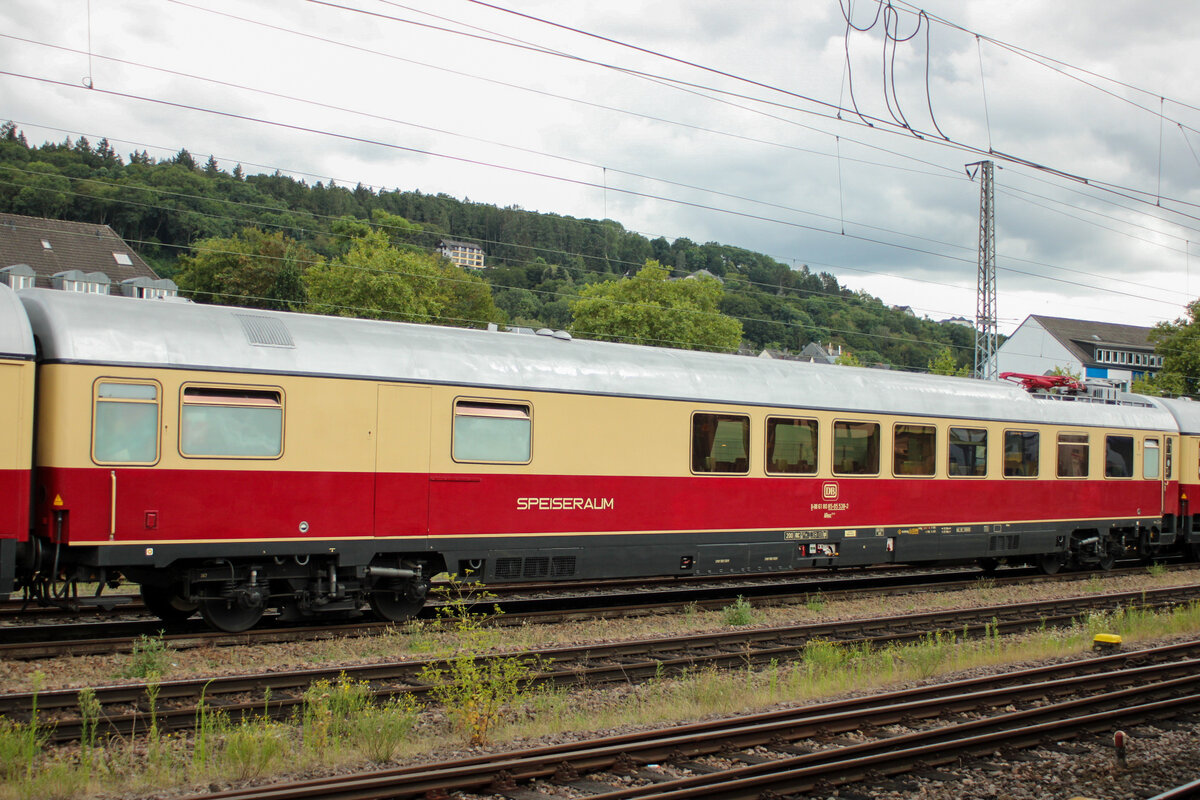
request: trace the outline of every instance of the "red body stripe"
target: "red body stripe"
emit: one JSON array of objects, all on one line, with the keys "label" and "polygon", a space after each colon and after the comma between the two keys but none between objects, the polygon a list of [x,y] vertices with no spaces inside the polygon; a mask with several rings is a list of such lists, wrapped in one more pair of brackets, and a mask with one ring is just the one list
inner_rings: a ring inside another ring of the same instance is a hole
[{"label": "red body stripe", "polygon": [[[131,468],[117,470],[116,540],[270,539],[303,537],[316,540],[350,536],[395,536],[647,531],[834,528],[971,524],[1032,520],[1155,517],[1161,515],[1161,490],[1157,483],[1129,480],[1054,481],[860,478],[839,480],[708,476],[670,478],[533,475],[448,475],[288,472],[189,471]],[[39,510],[39,524],[49,531],[50,501],[59,494],[69,515],[68,540],[77,543],[108,541],[112,492],[110,469],[44,469],[40,472],[48,499]],[[1172,483],[1166,497],[1178,497],[1178,487]]]},{"label": "red body stripe", "polygon": [[0,470],[0,538],[24,541],[28,538],[30,498],[30,480],[31,472],[27,470]]}]

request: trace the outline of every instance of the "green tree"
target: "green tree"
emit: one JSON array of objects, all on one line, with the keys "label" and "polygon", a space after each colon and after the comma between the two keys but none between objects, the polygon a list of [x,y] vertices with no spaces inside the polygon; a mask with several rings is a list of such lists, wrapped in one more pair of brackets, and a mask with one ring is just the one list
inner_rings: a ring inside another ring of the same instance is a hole
[{"label": "green tree", "polygon": [[723,292],[720,282],[712,278],[671,280],[669,271],[654,260],[648,260],[636,276],[582,287],[576,300],[569,301],[573,317],[572,332],[582,337],[690,349],[735,350],[741,340],[742,326],[739,321],[720,313],[718,309]]},{"label": "green tree", "polygon": [[970,375],[970,368],[965,365],[959,366],[950,347],[947,346],[941,349],[935,357],[929,360],[927,368],[930,373],[934,374],[964,377]]},{"label": "green tree", "polygon": [[1150,342],[1155,345],[1155,352],[1163,358],[1163,367],[1150,383],[1160,394],[1183,395],[1194,395],[1200,392],[1200,299],[1188,305],[1186,318],[1179,318],[1172,322],[1158,323],[1149,335]]},{"label": "green tree", "polygon": [[844,350],[838,357],[835,362],[838,365],[858,367],[863,367],[864,365],[863,361],[850,350]]},{"label": "green tree", "polygon": [[353,239],[348,251],[340,259],[319,263],[305,272],[304,279],[312,311],[324,314],[428,323],[463,325],[504,321],[504,315],[494,304],[490,287],[480,278],[450,264],[440,257],[420,250],[391,247],[387,233],[377,230],[369,230]]},{"label": "green tree", "polygon": [[186,295],[199,302],[294,311],[304,304],[306,297],[301,276],[305,270],[324,261],[322,257],[306,246],[278,232],[266,233],[256,228],[246,228],[229,238],[216,237],[202,240],[195,244],[191,254],[180,258],[181,268],[174,278]]}]

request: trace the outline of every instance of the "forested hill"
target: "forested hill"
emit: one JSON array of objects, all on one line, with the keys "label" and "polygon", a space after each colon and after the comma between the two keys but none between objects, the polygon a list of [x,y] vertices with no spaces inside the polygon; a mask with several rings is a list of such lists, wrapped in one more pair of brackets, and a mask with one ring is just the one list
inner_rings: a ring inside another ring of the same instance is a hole
[{"label": "forested hill", "polygon": [[572,320],[569,304],[583,286],[636,273],[649,258],[658,261],[678,277],[703,269],[724,280],[719,310],[742,321],[744,347],[756,350],[766,347],[797,352],[810,342],[842,344],[863,363],[922,369],[948,347],[960,366],[972,360],[973,331],[957,324],[940,324],[889,308],[877,298],[843,288],[832,275],[788,266],[760,253],[722,244],[646,238],[611,220],[591,220],[489,205],[411,191],[373,191],[361,185],[351,188],[319,181],[312,184],[281,174],[244,174],[240,164],[231,174],[182,150],[171,159],[155,160],[142,150],[121,158],[105,139],[94,145],[85,138],[31,147],[14,124],[0,125],[0,212],[108,224],[165,277],[174,277],[198,241],[232,237],[249,227],[291,239],[327,260],[343,256],[346,217],[384,226],[394,243],[398,226],[405,246],[432,249],[443,238],[480,244],[489,267],[480,274],[491,286],[494,302],[512,324],[566,329]]}]

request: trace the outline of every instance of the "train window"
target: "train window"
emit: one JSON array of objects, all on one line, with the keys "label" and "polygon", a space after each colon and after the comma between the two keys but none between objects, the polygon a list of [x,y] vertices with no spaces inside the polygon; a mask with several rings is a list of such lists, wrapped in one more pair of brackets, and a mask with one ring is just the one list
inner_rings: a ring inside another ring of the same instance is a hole
[{"label": "train window", "polygon": [[692,419],[692,464],[694,472],[748,473],[750,419],[743,415],[696,413]]},{"label": "train window", "polygon": [[455,403],[453,430],[453,457],[455,461],[513,463],[529,463],[531,459],[531,407],[525,404],[506,403],[460,400]]},{"label": "train window", "polygon": [[879,470],[880,425],[876,423],[862,422],[839,422],[834,423],[834,441],[833,470],[835,474],[856,475],[878,474]]},{"label": "train window", "polygon": [[1089,473],[1089,440],[1086,434],[1059,433],[1058,438],[1057,471],[1058,477],[1087,477]]},{"label": "train window", "polygon": [[935,473],[936,430],[933,426],[905,424],[898,424],[894,427],[893,446],[893,472],[897,475],[920,476],[931,476]]},{"label": "train window", "polygon": [[1106,457],[1105,476],[1112,478],[1125,478],[1133,476],[1133,436],[1124,436],[1108,435],[1106,439]]},{"label": "train window", "polygon": [[1005,431],[1004,454],[1004,476],[1009,477],[1036,477],[1039,473],[1040,436],[1037,431]]},{"label": "train window", "polygon": [[92,459],[98,463],[152,464],[158,461],[159,389],[156,383],[129,383],[100,380],[95,384]]},{"label": "train window", "polygon": [[282,454],[283,432],[283,407],[281,391],[233,387],[184,386],[180,416],[180,453],[187,457],[277,458]]},{"label": "train window", "polygon": [[987,433],[985,429],[962,428],[952,427],[949,430],[949,475],[954,476],[986,476]]},{"label": "train window", "polygon": [[1143,462],[1143,478],[1148,479],[1159,480],[1161,476],[1160,467],[1160,456],[1159,439],[1147,438],[1144,443]]},{"label": "train window", "polygon": [[815,474],[817,470],[817,440],[818,424],[816,420],[802,419],[768,418],[767,423],[767,473],[802,474]]}]

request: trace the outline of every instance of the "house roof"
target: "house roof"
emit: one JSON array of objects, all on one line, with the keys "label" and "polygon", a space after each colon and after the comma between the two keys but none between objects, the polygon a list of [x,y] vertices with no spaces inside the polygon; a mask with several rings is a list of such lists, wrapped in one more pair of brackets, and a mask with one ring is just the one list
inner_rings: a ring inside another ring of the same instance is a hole
[{"label": "house roof", "polygon": [[1153,346],[1148,339],[1151,328],[1138,326],[1032,315],[1028,318],[1034,320],[1082,362],[1087,363],[1095,361],[1095,348],[1104,346],[1153,351]]},{"label": "house roof", "polygon": [[141,277],[152,279],[159,278],[152,269],[107,225],[40,218],[0,213],[0,268],[26,263],[33,269],[38,287],[50,287],[52,275],[72,270],[105,273],[115,285],[127,279]]},{"label": "house roof", "polygon": [[439,247],[456,247],[479,250],[482,250],[481,244],[475,243],[444,239],[439,241]]}]

